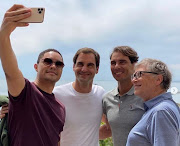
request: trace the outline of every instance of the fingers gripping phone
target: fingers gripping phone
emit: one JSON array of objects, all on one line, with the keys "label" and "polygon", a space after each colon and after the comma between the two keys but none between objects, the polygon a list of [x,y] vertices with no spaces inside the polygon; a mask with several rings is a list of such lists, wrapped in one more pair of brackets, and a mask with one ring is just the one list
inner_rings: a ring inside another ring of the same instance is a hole
[{"label": "fingers gripping phone", "polygon": [[44,19],[45,8],[31,8],[32,12],[31,11],[31,16],[27,18],[20,20],[19,22],[34,23],[41,23],[45,20]]}]

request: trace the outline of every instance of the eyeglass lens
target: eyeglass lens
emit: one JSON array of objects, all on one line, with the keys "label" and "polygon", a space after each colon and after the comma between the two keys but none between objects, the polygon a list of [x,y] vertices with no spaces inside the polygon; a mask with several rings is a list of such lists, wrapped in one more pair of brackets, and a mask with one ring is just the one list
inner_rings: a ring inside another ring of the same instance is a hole
[{"label": "eyeglass lens", "polygon": [[158,75],[159,74],[155,72],[143,71],[138,71],[132,75],[131,78],[131,79],[136,78],[137,79],[141,77],[143,73],[147,73],[154,74]]},{"label": "eyeglass lens", "polygon": [[141,77],[142,76],[142,72],[140,71],[138,71],[134,73],[131,77],[131,79],[136,78],[137,79]]},{"label": "eyeglass lens", "polygon": [[60,61],[53,62],[53,60],[49,58],[45,58],[43,61],[45,65],[53,65],[51,64],[55,63],[56,67],[61,68],[59,67],[64,67],[64,63]]}]

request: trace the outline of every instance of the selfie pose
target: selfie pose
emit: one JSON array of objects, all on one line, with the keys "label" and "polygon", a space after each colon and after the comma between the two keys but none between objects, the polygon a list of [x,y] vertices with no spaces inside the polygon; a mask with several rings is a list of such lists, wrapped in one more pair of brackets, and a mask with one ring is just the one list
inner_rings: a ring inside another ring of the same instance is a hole
[{"label": "selfie pose", "polygon": [[26,8],[22,5],[14,5],[5,13],[3,21],[0,30],[0,57],[2,65],[5,75],[7,83],[9,96],[9,108],[8,123],[9,145],[12,146],[57,146],[60,139],[60,134],[63,129],[64,124],[65,120],[65,109],[63,105],[58,101],[56,99],[52,93],[54,87],[56,82],[60,79],[64,65],[62,55],[57,50],[53,49],[49,49],[44,51],[40,53],[36,64],[34,65],[37,75],[35,81],[31,82],[25,78],[19,69],[16,57],[11,46],[10,36],[13,31],[18,27],[24,27],[28,26],[28,23],[20,22],[19,21],[31,16],[31,9]]}]

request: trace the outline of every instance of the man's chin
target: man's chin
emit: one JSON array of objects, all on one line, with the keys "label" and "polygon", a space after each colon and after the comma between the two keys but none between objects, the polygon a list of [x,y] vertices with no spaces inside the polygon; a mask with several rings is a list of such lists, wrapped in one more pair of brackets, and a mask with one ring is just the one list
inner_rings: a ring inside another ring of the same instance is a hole
[{"label": "man's chin", "polygon": [[56,83],[59,79],[56,77],[47,77],[46,80],[47,81],[54,83]]},{"label": "man's chin", "polygon": [[135,95],[139,96],[140,94],[136,88],[134,91],[134,92]]},{"label": "man's chin", "polygon": [[79,81],[86,83],[84,82],[89,82],[91,80],[88,78],[80,78]]}]

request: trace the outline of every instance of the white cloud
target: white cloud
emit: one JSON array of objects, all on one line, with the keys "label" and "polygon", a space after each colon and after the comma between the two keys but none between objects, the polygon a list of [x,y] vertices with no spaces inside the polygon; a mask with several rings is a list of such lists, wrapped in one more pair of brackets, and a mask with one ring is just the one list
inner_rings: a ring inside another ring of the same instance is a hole
[{"label": "white cloud", "polygon": [[[79,40],[89,39],[87,40],[90,41],[98,41],[105,37],[110,33],[112,33],[119,29],[118,31],[122,31],[133,22],[136,17],[139,17],[139,8],[138,3],[131,5],[124,4],[121,2],[116,1],[115,3],[108,1],[104,1],[101,3],[99,2],[93,3],[91,7],[86,9],[81,7],[80,8],[80,3],[72,4],[68,5],[63,9],[59,8],[59,5],[50,9],[49,13],[47,14],[48,22],[51,26],[55,26],[52,28],[56,28],[56,31],[50,31],[52,37],[56,36],[60,40],[68,42]],[[134,17],[128,20],[128,15],[133,15]],[[54,14],[54,9],[56,9],[56,11]],[[55,24],[54,20],[56,20]]]},{"label": "white cloud", "polygon": [[[4,12],[14,3],[21,3],[29,7],[35,7],[40,6],[46,8],[45,19],[42,24],[30,24],[30,26],[26,28],[18,28],[12,35],[12,45],[16,54],[23,56],[25,53],[30,55],[34,52],[38,52],[43,49],[47,48],[47,46],[61,45],[62,44],[71,48],[92,44],[98,51],[103,59],[101,63],[102,67],[107,66],[106,60],[109,64],[109,54],[111,49],[117,45],[131,45],[137,49],[138,49],[140,56],[157,58],[166,60],[167,56],[169,58],[166,63],[170,64],[175,63],[179,64],[179,60],[177,55],[180,51],[178,48],[180,40],[180,18],[179,20],[180,12],[180,1],[178,0],[153,0],[149,1],[139,0],[128,0],[124,1],[120,0],[99,0],[101,1],[93,0],[52,0],[46,0],[42,1],[38,0],[34,1],[20,1],[16,0],[12,1],[8,0],[1,4],[0,18],[2,18]],[[71,58],[74,54],[74,50],[65,48],[67,51],[63,55],[65,59],[68,58],[68,64],[73,62]],[[173,70],[177,76],[178,69],[177,65],[172,65]]]},{"label": "white cloud", "polygon": [[[95,0],[84,2],[80,0],[67,0],[61,1],[55,0],[53,1],[47,0],[43,2],[39,1],[34,2],[24,2],[22,3],[29,7],[36,6],[42,6],[46,8],[45,16],[45,20],[43,24],[32,24],[27,28],[20,28],[16,30],[12,36],[12,44],[16,53],[21,54],[35,52],[42,49],[45,46],[55,40],[65,43],[71,43],[77,41],[86,40],[89,42],[99,42],[104,39],[114,34],[119,34],[123,37],[135,33],[137,36],[139,32],[140,33],[146,35],[149,33],[149,35],[155,34],[156,40],[158,36],[162,38],[162,34],[169,34],[170,31],[176,31],[180,26],[179,16],[180,10],[175,8],[180,7],[180,2],[176,0],[172,2],[173,1],[168,0],[164,1],[160,0],[152,1],[135,0],[133,1],[124,1],[114,0],[110,1],[106,0],[96,1]],[[174,41],[178,41],[179,35],[169,35],[165,40]],[[9,7],[10,4],[3,5]],[[15,2],[21,2],[16,0]],[[143,31],[136,29],[142,29]]]},{"label": "white cloud", "polygon": [[[87,40],[90,42],[99,41],[108,36],[108,34],[118,31],[123,31],[135,21],[136,21],[136,17],[140,17],[142,9],[141,8],[144,3],[137,2],[132,4],[116,1],[113,2],[107,1],[96,2],[96,1],[91,2],[91,7],[87,9],[81,6],[81,1],[69,1],[59,2],[57,1],[52,3],[46,1],[45,6],[46,7],[45,20],[43,24],[30,24],[31,26],[23,29],[19,28],[14,34],[14,38],[12,39],[12,43],[14,47],[16,52],[19,54],[26,52],[32,52],[44,44],[44,45],[52,40],[57,40],[68,43],[75,41],[83,40]],[[128,19],[130,15],[131,19]]]}]

